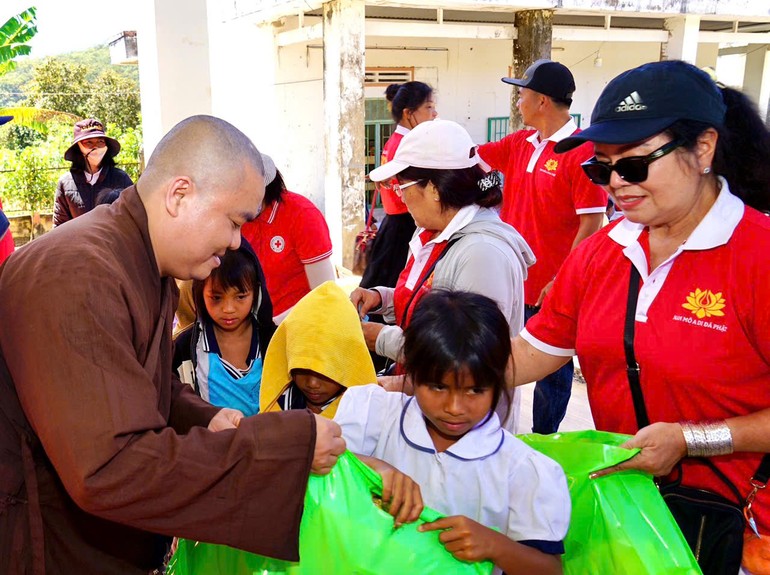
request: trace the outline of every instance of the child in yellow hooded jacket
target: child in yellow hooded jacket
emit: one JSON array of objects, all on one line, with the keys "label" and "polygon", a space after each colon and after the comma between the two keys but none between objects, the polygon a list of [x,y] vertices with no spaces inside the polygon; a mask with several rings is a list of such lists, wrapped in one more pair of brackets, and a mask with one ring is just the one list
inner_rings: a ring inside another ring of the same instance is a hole
[{"label": "child in yellow hooded jacket", "polygon": [[333,282],[329,281],[315,288],[299,301],[280,325],[272,338],[265,356],[260,393],[260,412],[305,408],[329,418],[333,418],[344,390],[352,386],[376,383],[376,373],[360,327],[360,320],[355,308],[343,290]]}]

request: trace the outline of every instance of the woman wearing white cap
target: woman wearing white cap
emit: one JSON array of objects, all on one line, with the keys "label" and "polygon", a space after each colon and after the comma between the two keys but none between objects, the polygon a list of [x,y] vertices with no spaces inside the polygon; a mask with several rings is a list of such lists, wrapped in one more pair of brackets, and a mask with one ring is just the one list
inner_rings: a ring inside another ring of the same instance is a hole
[{"label": "woman wearing white cap", "polygon": [[[595,157],[583,164],[586,176],[606,189],[625,217],[593,235],[567,257],[541,310],[514,341],[515,384],[527,383],[549,373],[577,353],[588,387],[588,396],[597,429],[635,435],[625,446],[641,450],[636,456],[596,476],[625,469],[640,469],[660,478],[675,516],[698,558],[705,574],[735,575],[746,530],[744,565],[755,573],[770,573],[770,561],[756,561],[770,555],[770,490],[762,490],[770,471],[770,458],[761,456],[770,452],[770,261],[770,218],[760,212],[770,210],[770,133],[746,97],[734,90],[718,87],[707,74],[682,61],[649,63],[622,74],[609,83],[597,101],[589,128],[556,144],[557,153],[588,141],[594,144]],[[712,503],[693,504],[693,500],[706,498],[700,490],[710,490]]]},{"label": "woman wearing white cap", "polygon": [[121,146],[117,140],[106,135],[102,123],[94,118],[76,122],[73,131],[73,142],[64,154],[64,158],[72,163],[70,170],[59,179],[55,196],[54,217],[54,226],[60,225],[93,209],[97,204],[97,196],[104,190],[121,190],[134,184],[131,179],[123,170],[116,167],[114,157],[119,153]]},{"label": "woman wearing white cap", "polygon": [[475,146],[466,130],[454,121],[436,120],[418,125],[405,136],[392,161],[369,173],[374,182],[396,177],[395,192],[403,199],[418,226],[409,248],[409,258],[395,288],[377,287],[370,289],[357,288],[350,297],[358,307],[362,317],[368,312],[381,313],[392,325],[364,322],[362,326],[369,349],[398,362],[403,340],[403,330],[408,324],[416,302],[431,289],[461,290],[482,294],[496,301],[509,323],[512,334],[517,334],[523,326],[523,285],[527,268],[536,261],[529,246],[513,227],[501,221],[494,209],[503,199],[496,174],[486,174],[480,165]]},{"label": "woman wearing white cap", "polygon": [[297,302],[314,288],[325,282],[336,278],[336,272],[331,262],[332,246],[327,224],[322,213],[310,200],[299,194],[287,190],[281,173],[268,155],[262,154],[265,176],[265,195],[258,217],[242,226],[242,233],[256,253],[265,273],[268,291],[272,301],[275,324],[279,324]]}]

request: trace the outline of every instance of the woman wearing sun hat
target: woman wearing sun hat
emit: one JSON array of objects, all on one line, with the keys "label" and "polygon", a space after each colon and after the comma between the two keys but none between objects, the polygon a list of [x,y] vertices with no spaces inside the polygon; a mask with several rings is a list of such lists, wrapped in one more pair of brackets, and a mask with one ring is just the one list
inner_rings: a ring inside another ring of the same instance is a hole
[{"label": "woman wearing sun hat", "polygon": [[115,167],[114,157],[120,152],[121,145],[116,139],[106,136],[103,124],[97,120],[92,118],[76,122],[74,126],[72,143],[65,153],[64,158],[72,163],[70,170],[59,179],[55,196],[54,219],[54,226],[64,223],[89,211],[95,207],[98,194],[104,189],[122,189],[133,185],[131,178],[123,171]]},{"label": "woman wearing sun hat", "polygon": [[501,221],[495,209],[503,198],[496,174],[486,174],[480,165],[475,146],[466,130],[456,122],[442,120],[420,123],[405,135],[393,159],[370,173],[372,181],[397,179],[394,190],[404,201],[418,228],[409,245],[409,258],[395,288],[378,286],[370,289],[358,288],[350,296],[363,318],[368,312],[382,314],[392,325],[362,322],[367,346],[378,354],[399,361],[403,339],[403,329],[407,326],[417,301],[431,289],[461,290],[482,294],[497,302],[508,321],[513,335],[523,327],[523,283],[529,266],[535,262],[534,255],[525,241],[514,228]]},{"label": "woman wearing sun hat", "polygon": [[[590,127],[555,146],[559,153],[587,141],[594,144],[595,158],[583,164],[587,177],[606,188],[618,209],[626,216],[586,240],[567,258],[541,311],[514,341],[515,384],[523,384],[551,372],[577,353],[588,387],[588,396],[597,429],[635,435],[625,446],[642,450],[637,456],[597,476],[623,469],[641,469],[661,478],[664,486],[680,476],[682,486],[708,490],[738,504],[754,489],[750,483],[764,453],[770,452],[770,266],[770,218],[761,212],[770,209],[770,134],[750,102],[736,90],[718,87],[707,74],[680,60],[646,64],[622,74],[607,84],[594,109]],[[751,510],[759,532],[770,537],[770,492],[757,491]],[[699,547],[704,573],[737,573],[737,565],[712,567],[708,558],[714,547]],[[737,489],[739,498],[719,475],[720,470]]]}]

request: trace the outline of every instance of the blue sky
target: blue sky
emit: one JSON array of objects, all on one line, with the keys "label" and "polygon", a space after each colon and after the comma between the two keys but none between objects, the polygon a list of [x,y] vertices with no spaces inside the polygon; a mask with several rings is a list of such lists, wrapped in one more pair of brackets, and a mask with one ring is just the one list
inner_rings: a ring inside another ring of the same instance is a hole
[{"label": "blue sky", "polygon": [[32,6],[37,6],[38,33],[30,43],[32,47],[31,57],[38,58],[87,48],[101,44],[106,44],[124,30],[135,30],[137,25],[138,3],[147,0],[0,0],[0,25],[12,16]]}]

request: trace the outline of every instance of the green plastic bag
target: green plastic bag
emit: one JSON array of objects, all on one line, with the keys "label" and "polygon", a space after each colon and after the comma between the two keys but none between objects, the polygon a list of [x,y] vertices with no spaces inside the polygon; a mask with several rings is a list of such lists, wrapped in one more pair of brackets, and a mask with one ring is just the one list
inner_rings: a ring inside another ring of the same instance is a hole
[{"label": "green plastic bag", "polygon": [[612,574],[635,575],[676,575],[701,573],[697,563],[650,475],[636,471],[625,471],[590,480],[589,473],[627,460],[640,451],[623,449],[618,446],[628,440],[630,436],[597,431],[581,431],[543,435],[534,434],[518,437],[528,445],[559,463],[565,471],[572,503],[571,524],[565,540],[564,575]]},{"label": "green plastic bag", "polygon": [[417,522],[394,529],[393,517],[373,504],[372,494],[381,495],[382,485],[380,476],[347,451],[340,458],[330,474],[324,476],[310,475],[300,529],[300,563],[294,563],[268,558],[225,546],[181,540],[167,571],[168,575],[280,575],[339,574],[376,575],[417,573],[421,574],[488,575],[494,570],[492,563],[467,563],[456,560],[438,540],[438,531],[421,533],[416,530],[418,525],[438,519],[442,515],[426,508]]}]

